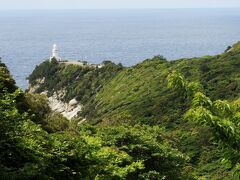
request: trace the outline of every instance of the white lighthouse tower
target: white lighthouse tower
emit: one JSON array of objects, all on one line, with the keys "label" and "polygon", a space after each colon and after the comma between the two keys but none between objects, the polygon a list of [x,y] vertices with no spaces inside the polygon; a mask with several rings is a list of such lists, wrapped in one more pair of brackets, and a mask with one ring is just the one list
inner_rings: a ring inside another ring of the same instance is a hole
[{"label": "white lighthouse tower", "polygon": [[60,61],[61,60],[58,53],[59,52],[58,48],[56,44],[53,44],[52,55],[50,58],[50,62],[53,58],[56,59],[58,61]]}]

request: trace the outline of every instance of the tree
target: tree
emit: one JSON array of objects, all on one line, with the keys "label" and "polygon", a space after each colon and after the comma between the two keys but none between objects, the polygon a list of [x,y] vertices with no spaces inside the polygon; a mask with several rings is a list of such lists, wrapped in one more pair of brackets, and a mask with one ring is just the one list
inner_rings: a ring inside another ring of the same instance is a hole
[{"label": "tree", "polygon": [[173,71],[168,77],[168,83],[169,87],[181,92],[186,98],[192,100],[191,107],[184,116],[185,120],[186,119],[195,121],[202,125],[206,126],[211,127],[215,138],[218,143],[225,149],[226,153],[227,160],[223,161],[227,163],[231,162],[232,166],[234,170],[234,178],[239,180],[240,176],[240,99],[233,102],[218,100],[213,101],[205,95],[199,87],[198,83],[191,83],[187,82],[185,78],[179,73]]}]

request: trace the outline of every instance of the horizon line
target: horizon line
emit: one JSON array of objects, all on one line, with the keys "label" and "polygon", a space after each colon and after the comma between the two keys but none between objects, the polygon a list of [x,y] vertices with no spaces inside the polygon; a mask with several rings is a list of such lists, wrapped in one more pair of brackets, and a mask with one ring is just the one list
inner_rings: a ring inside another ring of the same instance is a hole
[{"label": "horizon line", "polygon": [[37,10],[54,10],[52,11],[61,10],[167,10],[184,9],[240,9],[240,5],[239,7],[170,7],[152,8],[142,8],[138,7],[134,8],[131,7],[127,8],[128,7],[124,8],[31,8],[33,9],[28,8],[24,9],[25,8],[8,9],[1,9],[0,7],[0,11],[9,11],[14,10],[12,11],[19,10]]}]

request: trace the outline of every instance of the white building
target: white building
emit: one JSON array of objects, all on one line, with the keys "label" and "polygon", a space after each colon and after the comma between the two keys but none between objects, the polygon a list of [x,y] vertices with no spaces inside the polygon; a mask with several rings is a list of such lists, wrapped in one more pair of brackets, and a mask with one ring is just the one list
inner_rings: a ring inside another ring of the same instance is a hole
[{"label": "white building", "polygon": [[59,56],[59,52],[58,48],[56,44],[54,44],[53,47],[52,52],[52,56],[50,57],[50,61],[54,58],[58,61],[62,60],[61,59]]}]

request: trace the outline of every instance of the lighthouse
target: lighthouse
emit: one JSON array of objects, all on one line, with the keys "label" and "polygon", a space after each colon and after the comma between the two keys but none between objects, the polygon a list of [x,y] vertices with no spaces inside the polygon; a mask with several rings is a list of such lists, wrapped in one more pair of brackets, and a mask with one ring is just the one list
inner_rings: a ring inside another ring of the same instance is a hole
[{"label": "lighthouse", "polygon": [[58,52],[59,52],[58,48],[56,44],[53,44],[52,55],[50,58],[50,62],[53,58],[56,59],[58,61],[60,61],[60,58]]}]

